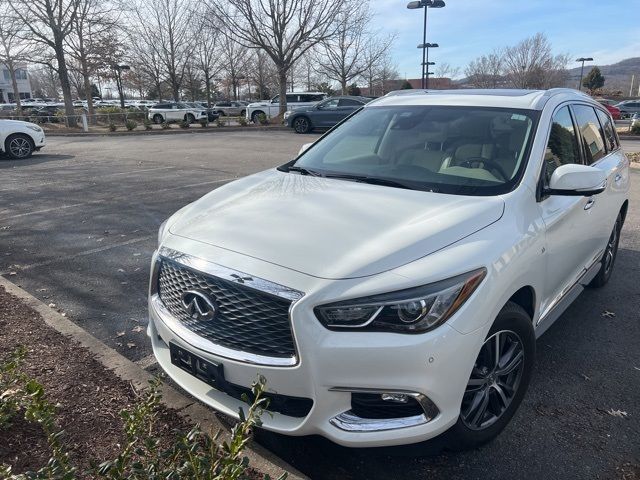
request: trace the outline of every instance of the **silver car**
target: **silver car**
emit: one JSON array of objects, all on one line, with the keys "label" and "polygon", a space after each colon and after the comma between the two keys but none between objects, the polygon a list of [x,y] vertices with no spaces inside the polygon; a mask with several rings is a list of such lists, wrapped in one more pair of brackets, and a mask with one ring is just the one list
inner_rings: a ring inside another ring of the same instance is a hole
[{"label": "silver car", "polygon": [[239,101],[224,101],[222,102],[218,102],[213,105],[212,109],[221,116],[245,116],[246,110],[246,103]]}]

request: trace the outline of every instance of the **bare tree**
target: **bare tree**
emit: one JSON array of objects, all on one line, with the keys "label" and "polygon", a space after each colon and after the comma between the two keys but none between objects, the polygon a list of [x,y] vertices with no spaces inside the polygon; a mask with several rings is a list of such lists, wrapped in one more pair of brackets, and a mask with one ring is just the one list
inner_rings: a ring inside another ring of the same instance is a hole
[{"label": "bare tree", "polygon": [[193,38],[190,26],[192,10],[189,0],[145,0],[134,7],[135,15],[132,26],[140,40],[147,43],[149,48],[152,52],[150,57],[159,62],[170,86],[174,101],[180,100],[180,92]]},{"label": "bare tree", "polygon": [[318,53],[317,60],[321,71],[330,79],[339,83],[343,95],[347,93],[348,84],[366,72],[370,66],[375,65],[388,50],[395,36],[382,37],[380,32],[374,32],[370,30],[370,24],[373,17],[368,1],[362,0],[357,0],[346,3],[346,8],[339,12],[334,21],[335,27],[335,34],[324,40]]},{"label": "bare tree", "polygon": [[366,68],[362,75],[362,77],[367,86],[370,95],[383,95],[390,91],[389,84],[390,80],[394,80],[398,78],[397,66],[394,63],[388,50],[381,55],[378,55],[378,49],[375,37],[367,48],[365,55],[366,59]]},{"label": "bare tree", "polygon": [[54,68],[49,65],[42,64],[30,69],[29,76],[33,94],[36,97],[49,97],[54,98],[59,96],[60,88],[60,84],[58,75]]},{"label": "bare tree", "polygon": [[193,33],[196,40],[194,51],[194,66],[199,70],[202,75],[202,80],[204,84],[208,107],[211,108],[212,94],[212,82],[218,75],[222,67],[222,62],[220,58],[219,43],[219,34],[218,30],[206,17],[206,12],[196,11],[196,18],[203,19],[195,23],[197,31]]},{"label": "bare tree", "polygon": [[551,45],[546,36],[541,32],[531,37],[524,39],[516,45],[505,49],[503,57],[503,74],[511,86],[515,88],[549,88],[562,85],[566,82],[566,69],[569,59],[567,55],[553,55]]},{"label": "bare tree", "polygon": [[28,42],[24,40],[25,33],[25,26],[10,10],[7,0],[0,0],[0,33],[0,63],[4,64],[8,70],[12,85],[14,100],[19,114],[21,110],[21,102],[16,73],[21,63],[28,58],[30,53],[33,54],[33,46]]},{"label": "bare tree", "polygon": [[270,57],[277,68],[280,98],[280,114],[287,110],[286,100],[288,71],[309,48],[331,37],[335,31],[334,20],[341,11],[346,0],[207,0],[214,15],[233,32],[237,35],[239,42],[247,48],[260,48]]},{"label": "bare tree", "polygon": [[82,86],[78,90],[78,96],[86,98],[89,115],[94,115],[94,110],[91,79],[98,69],[113,63],[117,63],[117,57],[121,55],[118,37],[118,17],[115,5],[103,0],[78,0],[77,13],[73,21],[71,34],[66,38],[67,50],[67,58],[73,59],[73,64],[82,79]]},{"label": "bare tree", "polygon": [[441,78],[453,78],[457,77],[460,73],[461,69],[458,67],[453,67],[448,63],[444,62],[437,65],[434,71],[436,77]]},{"label": "bare tree", "polygon": [[80,0],[8,0],[11,9],[15,15],[25,26],[29,32],[30,39],[36,43],[50,48],[54,52],[55,62],[47,61],[49,65],[57,71],[59,78],[64,100],[66,114],[70,116],[74,114],[73,102],[65,49],[65,42],[73,30],[73,26],[78,12]]},{"label": "bare tree", "polygon": [[156,48],[148,43],[146,39],[135,30],[132,30],[129,34],[129,63],[134,71],[138,73],[139,83],[147,84],[154,88],[148,88],[149,92],[153,91],[161,101],[163,92],[162,88],[163,84],[163,64]]},{"label": "bare tree", "polygon": [[231,87],[231,92],[233,100],[238,100],[239,83],[240,77],[246,77],[245,71],[248,65],[250,58],[248,49],[239,43],[233,31],[226,31],[221,40],[221,53],[222,65],[228,77],[228,82]]},{"label": "bare tree", "polygon": [[473,86],[477,88],[485,88],[490,89],[499,87],[502,81],[503,61],[503,55],[501,51],[497,50],[487,55],[484,55],[474,60],[466,67],[465,72],[469,82]]},{"label": "bare tree", "polygon": [[251,78],[256,87],[256,94],[259,99],[267,99],[271,97],[272,92],[276,90],[278,86],[276,79],[277,77],[277,72],[275,66],[270,58],[261,50],[256,50],[249,64],[248,69]]}]

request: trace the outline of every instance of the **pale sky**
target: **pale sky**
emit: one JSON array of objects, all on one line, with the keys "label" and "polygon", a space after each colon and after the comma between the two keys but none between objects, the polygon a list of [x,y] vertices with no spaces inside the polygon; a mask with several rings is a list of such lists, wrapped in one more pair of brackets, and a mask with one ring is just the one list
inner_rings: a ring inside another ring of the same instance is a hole
[{"label": "pale sky", "polygon": [[[521,40],[538,32],[544,32],[552,44],[555,53],[568,53],[574,58],[585,56],[594,58],[594,65],[606,65],[631,57],[640,56],[640,0],[445,0],[446,8],[428,10],[427,43],[439,43],[440,48],[431,50],[430,61],[445,62],[463,68],[473,59],[496,48],[514,44]],[[374,22],[382,32],[396,31],[398,36],[391,51],[401,77],[420,78],[421,51],[416,46],[422,42],[423,10],[407,10],[406,5],[408,0],[372,0],[371,7],[376,14]],[[570,63],[569,69],[579,64]]]}]

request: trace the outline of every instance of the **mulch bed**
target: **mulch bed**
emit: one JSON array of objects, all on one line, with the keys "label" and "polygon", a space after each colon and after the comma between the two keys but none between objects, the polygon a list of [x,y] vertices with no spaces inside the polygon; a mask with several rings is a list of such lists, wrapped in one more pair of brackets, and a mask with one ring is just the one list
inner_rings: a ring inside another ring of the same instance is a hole
[{"label": "mulch bed", "polygon": [[[85,468],[105,460],[115,458],[118,447],[125,440],[122,431],[123,423],[119,416],[120,410],[131,406],[137,397],[133,387],[102,366],[87,350],[47,326],[39,314],[0,287],[0,360],[19,346],[26,348],[27,353],[22,370],[28,375],[43,384],[49,401],[58,405],[57,422],[65,432],[63,442],[70,451],[72,464]],[[14,474],[37,469],[45,465],[50,455],[45,436],[39,426],[27,422],[19,415],[13,418],[11,427],[0,431],[0,463],[11,464]],[[187,431],[189,427],[172,409],[163,408],[160,412],[157,435],[166,445],[174,438],[175,430]]]}]

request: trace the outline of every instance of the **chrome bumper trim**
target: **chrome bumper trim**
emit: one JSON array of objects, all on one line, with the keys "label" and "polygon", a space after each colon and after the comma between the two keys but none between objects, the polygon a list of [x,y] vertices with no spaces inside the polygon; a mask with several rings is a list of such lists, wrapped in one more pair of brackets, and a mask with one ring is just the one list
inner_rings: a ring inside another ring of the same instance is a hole
[{"label": "chrome bumper trim", "polygon": [[348,387],[332,387],[328,391],[355,393],[369,393],[380,394],[384,393],[401,394],[407,395],[412,397],[419,403],[425,414],[406,417],[383,419],[377,419],[363,418],[356,415],[350,410],[342,413],[330,419],[330,423],[341,430],[351,432],[376,432],[393,430],[423,425],[428,423],[435,419],[440,413],[435,404],[425,395],[420,393],[402,390],[370,388]]}]

